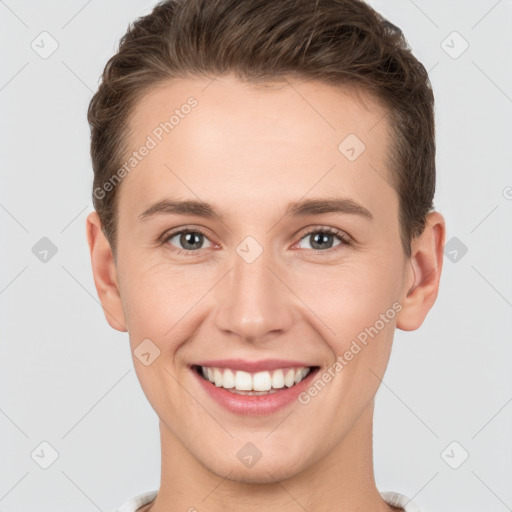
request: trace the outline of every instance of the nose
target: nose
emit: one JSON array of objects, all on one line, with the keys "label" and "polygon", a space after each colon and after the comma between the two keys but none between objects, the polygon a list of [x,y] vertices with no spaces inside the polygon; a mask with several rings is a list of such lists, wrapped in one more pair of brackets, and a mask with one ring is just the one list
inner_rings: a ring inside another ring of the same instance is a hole
[{"label": "nose", "polygon": [[296,297],[286,283],[286,278],[272,259],[270,253],[264,251],[255,261],[249,262],[245,260],[235,252],[232,269],[222,281],[216,291],[216,301],[217,307],[216,324],[219,329],[243,340],[258,343],[267,341],[289,330],[293,323]]}]

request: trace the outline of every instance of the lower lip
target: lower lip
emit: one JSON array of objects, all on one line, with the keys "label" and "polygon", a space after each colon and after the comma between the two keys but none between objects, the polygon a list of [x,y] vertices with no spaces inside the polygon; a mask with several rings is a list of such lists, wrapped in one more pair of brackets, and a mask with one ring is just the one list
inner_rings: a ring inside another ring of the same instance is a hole
[{"label": "lower lip", "polygon": [[218,387],[198,374],[195,368],[191,368],[192,372],[199,381],[204,390],[210,395],[212,399],[232,413],[248,416],[262,416],[271,414],[286,407],[297,399],[298,395],[308,388],[313,377],[319,370],[319,368],[315,368],[299,383],[289,388],[284,387],[279,391],[265,395],[240,395],[227,390],[222,387]]}]

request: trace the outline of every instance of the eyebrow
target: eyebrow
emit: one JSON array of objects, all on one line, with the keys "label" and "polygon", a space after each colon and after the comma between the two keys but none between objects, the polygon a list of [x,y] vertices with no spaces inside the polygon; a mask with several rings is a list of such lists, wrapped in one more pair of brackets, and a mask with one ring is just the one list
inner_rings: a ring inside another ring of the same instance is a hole
[{"label": "eyebrow", "polygon": [[368,209],[352,200],[347,198],[339,198],[329,199],[313,199],[301,201],[291,204],[286,211],[286,215],[301,216],[330,213],[337,213],[358,215],[373,221],[373,215]]},{"label": "eyebrow", "polygon": [[[296,217],[332,213],[336,213],[358,215],[373,221],[373,215],[368,209],[348,198],[326,198],[324,199],[309,199],[290,204],[287,209],[285,215],[290,215]],[[217,219],[223,219],[224,215],[214,206],[203,201],[189,200],[178,201],[165,199],[155,203],[139,215],[140,221],[145,221],[150,218],[157,215],[173,214],[182,215],[192,215],[206,218]]]}]

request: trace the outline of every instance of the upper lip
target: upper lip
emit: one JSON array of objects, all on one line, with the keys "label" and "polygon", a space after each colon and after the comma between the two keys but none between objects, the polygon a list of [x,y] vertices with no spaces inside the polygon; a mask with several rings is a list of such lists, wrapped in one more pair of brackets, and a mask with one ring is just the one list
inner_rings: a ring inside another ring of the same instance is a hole
[{"label": "upper lip", "polygon": [[251,373],[262,371],[269,371],[281,368],[288,368],[309,367],[314,366],[300,361],[276,359],[267,359],[258,361],[254,361],[241,359],[222,359],[218,360],[211,360],[198,362],[194,364],[198,366],[221,368],[227,368],[235,370],[245,371]]}]

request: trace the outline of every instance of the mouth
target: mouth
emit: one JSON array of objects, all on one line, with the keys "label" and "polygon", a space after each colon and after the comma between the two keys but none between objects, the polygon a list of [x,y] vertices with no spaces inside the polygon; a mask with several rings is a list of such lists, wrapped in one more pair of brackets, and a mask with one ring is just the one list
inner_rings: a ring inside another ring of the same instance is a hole
[{"label": "mouth", "polygon": [[278,368],[268,371],[250,372],[228,368],[213,367],[209,366],[192,365],[192,369],[204,380],[217,387],[225,390],[235,395],[250,396],[256,396],[269,395],[282,392],[295,387],[310,375],[316,372],[321,367],[317,366],[307,366],[287,368]]}]

